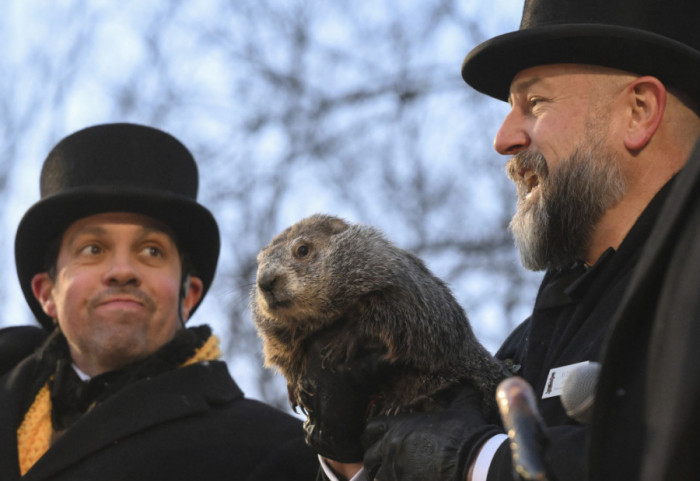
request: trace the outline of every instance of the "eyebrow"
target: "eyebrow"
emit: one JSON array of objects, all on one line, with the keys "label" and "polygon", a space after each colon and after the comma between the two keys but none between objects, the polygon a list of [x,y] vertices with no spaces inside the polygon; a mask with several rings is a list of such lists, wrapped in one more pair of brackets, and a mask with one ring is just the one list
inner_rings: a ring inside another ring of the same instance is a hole
[{"label": "eyebrow", "polygon": [[[76,238],[82,235],[93,235],[98,236],[107,234],[107,230],[98,225],[89,225],[77,231],[66,240],[70,245],[74,242]],[[143,225],[141,228],[141,236],[144,237],[151,234],[162,234],[166,236],[174,243],[174,240],[171,234],[164,229],[156,225]]]},{"label": "eyebrow", "polygon": [[72,234],[66,241],[68,244],[72,244],[75,240],[77,238],[82,235],[103,235],[107,232],[105,229],[99,226],[92,225],[88,225],[80,229]]},{"label": "eyebrow", "polygon": [[514,84],[510,90],[510,93],[508,99],[508,103],[512,105],[513,100],[512,99],[514,93],[519,93],[528,89],[533,85],[541,81],[543,79],[539,76],[533,76],[535,77],[528,78],[518,81]]}]

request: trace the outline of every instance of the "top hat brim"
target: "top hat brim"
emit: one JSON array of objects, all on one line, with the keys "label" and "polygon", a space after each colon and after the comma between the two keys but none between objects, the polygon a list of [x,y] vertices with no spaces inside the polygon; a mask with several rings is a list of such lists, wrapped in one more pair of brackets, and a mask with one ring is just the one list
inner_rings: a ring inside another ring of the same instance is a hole
[{"label": "top hat brim", "polygon": [[24,295],[32,311],[42,325],[49,330],[54,322],[45,313],[32,292],[31,281],[35,274],[46,271],[45,256],[49,243],[58,237],[76,220],[93,215],[108,212],[125,212],[146,215],[163,223],[171,229],[177,238],[178,245],[186,252],[195,270],[195,275],[203,281],[202,300],[211,285],[218,260],[220,241],[218,226],[210,211],[185,196],[135,189],[113,189],[100,187],[78,189],[57,194],[36,203],[26,213],[19,224],[15,240],[15,257],[19,281]]},{"label": "top hat brim", "polygon": [[664,36],[635,28],[596,24],[559,24],[533,27],[501,35],[486,41],[474,48],[466,57],[462,65],[462,77],[467,83],[478,91],[500,100],[508,100],[511,81],[520,71],[536,66],[552,64],[583,64],[607,67],[642,75],[650,75],[658,78],[668,86],[676,88],[688,95],[696,104],[700,104],[700,52],[684,44]]}]

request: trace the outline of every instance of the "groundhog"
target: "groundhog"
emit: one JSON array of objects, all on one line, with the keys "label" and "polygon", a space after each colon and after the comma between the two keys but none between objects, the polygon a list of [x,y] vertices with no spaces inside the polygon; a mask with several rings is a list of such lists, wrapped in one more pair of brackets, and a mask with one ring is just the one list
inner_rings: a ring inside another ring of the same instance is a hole
[{"label": "groundhog", "polygon": [[475,338],[466,315],[444,282],[432,274],[420,258],[390,243],[379,230],[369,226],[350,224],[339,218],[318,214],[302,220],[279,234],[258,255],[257,282],[251,296],[251,309],[263,346],[266,366],[277,367],[287,380],[291,405],[295,408],[302,403],[299,395],[306,365],[308,340],[321,331],[333,332],[324,351],[324,362],[328,367],[354,357],[360,348],[376,348],[396,371],[378,397],[379,405],[374,406],[374,414],[392,414],[408,410],[427,409],[431,395],[467,380],[483,393],[485,415],[492,419],[496,412],[494,396],[497,384],[506,376],[506,370]]}]

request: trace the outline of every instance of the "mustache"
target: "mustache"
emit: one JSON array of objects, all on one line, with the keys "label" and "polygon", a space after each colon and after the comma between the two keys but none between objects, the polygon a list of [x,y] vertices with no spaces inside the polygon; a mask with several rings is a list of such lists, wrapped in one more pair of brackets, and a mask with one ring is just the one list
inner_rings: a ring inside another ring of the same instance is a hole
[{"label": "mustache", "polygon": [[112,298],[119,297],[127,297],[133,299],[142,304],[149,309],[155,309],[155,302],[145,293],[136,287],[128,286],[121,286],[119,287],[110,287],[94,296],[89,303],[90,307],[95,307]]},{"label": "mustache", "polygon": [[511,180],[517,183],[521,181],[523,173],[529,170],[533,171],[540,179],[545,179],[549,173],[546,161],[543,155],[539,152],[521,151],[509,159],[506,165],[506,173]]}]

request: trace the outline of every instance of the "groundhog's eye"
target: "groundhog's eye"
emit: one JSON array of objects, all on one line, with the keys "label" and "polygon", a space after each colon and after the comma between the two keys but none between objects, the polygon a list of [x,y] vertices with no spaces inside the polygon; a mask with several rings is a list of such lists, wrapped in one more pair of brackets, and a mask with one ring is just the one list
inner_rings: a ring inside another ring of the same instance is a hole
[{"label": "groundhog's eye", "polygon": [[310,253],[310,249],[308,245],[302,244],[296,248],[295,253],[297,257],[302,258],[306,257]]}]

